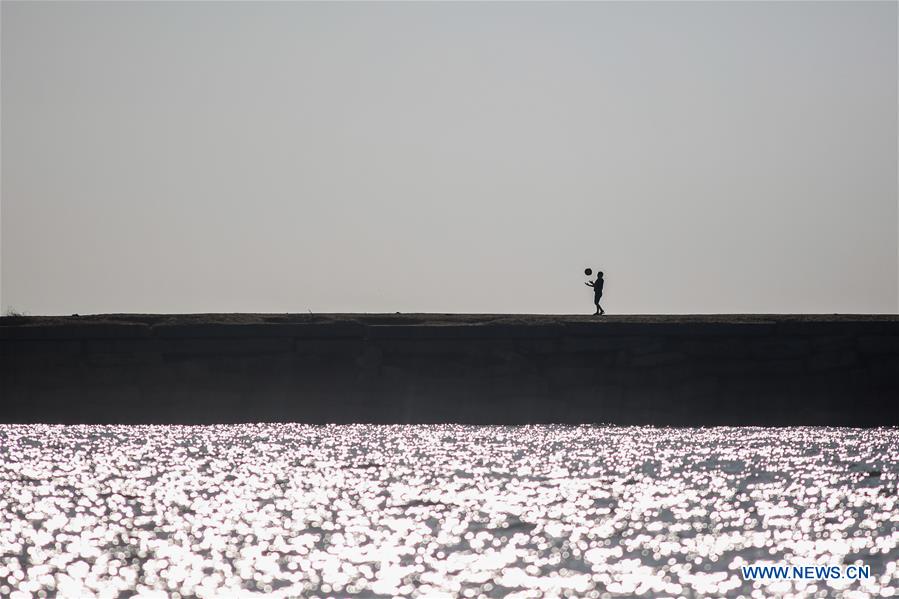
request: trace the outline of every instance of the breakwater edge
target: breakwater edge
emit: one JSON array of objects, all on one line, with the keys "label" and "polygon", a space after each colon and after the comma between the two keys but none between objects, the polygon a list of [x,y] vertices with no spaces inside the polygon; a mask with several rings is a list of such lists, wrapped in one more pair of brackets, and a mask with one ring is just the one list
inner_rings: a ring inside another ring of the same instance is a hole
[{"label": "breakwater edge", "polygon": [[899,317],[891,315],[691,315],[590,317],[550,315],[336,314],[316,315],[242,314],[197,314],[193,315],[103,315],[60,317],[9,317],[0,319],[0,402],[3,422],[208,424],[250,422],[359,423],[468,423],[472,424],[595,423],[694,426],[717,425],[766,425],[899,426]]}]

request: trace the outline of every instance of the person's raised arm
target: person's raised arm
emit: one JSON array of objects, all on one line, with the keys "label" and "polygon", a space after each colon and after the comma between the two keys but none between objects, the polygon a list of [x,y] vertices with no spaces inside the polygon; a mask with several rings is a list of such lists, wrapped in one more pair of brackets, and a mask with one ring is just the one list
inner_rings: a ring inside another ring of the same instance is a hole
[{"label": "person's raised arm", "polygon": [[590,282],[585,282],[585,285],[592,287],[594,286],[594,283]]}]

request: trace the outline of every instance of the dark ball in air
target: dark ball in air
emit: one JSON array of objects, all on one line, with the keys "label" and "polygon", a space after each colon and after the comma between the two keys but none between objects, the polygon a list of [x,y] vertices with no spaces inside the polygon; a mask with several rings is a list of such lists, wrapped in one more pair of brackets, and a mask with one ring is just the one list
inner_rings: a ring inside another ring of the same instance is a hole
[{"label": "dark ball in air", "polygon": [[592,275],[592,269],[590,268],[586,268],[584,271],[585,275],[589,276]]}]

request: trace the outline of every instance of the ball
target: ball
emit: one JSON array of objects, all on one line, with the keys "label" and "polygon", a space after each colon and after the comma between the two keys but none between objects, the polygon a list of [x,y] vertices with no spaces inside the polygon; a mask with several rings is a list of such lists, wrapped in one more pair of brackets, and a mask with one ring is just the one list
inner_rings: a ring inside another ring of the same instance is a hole
[{"label": "ball", "polygon": [[592,275],[592,270],[591,268],[587,268],[584,270],[584,274],[588,276]]}]

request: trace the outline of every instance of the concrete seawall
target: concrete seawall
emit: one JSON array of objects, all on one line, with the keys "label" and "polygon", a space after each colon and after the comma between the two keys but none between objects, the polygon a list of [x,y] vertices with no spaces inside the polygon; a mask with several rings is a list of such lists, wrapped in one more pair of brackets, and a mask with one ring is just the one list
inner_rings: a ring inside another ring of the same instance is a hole
[{"label": "concrete seawall", "polygon": [[277,421],[320,423],[602,423],[672,425],[811,425],[874,426],[899,425],[899,316],[626,316],[597,319],[573,316],[487,315],[104,315],[84,317],[0,318],[0,419],[4,422],[97,423],[215,423]]}]

